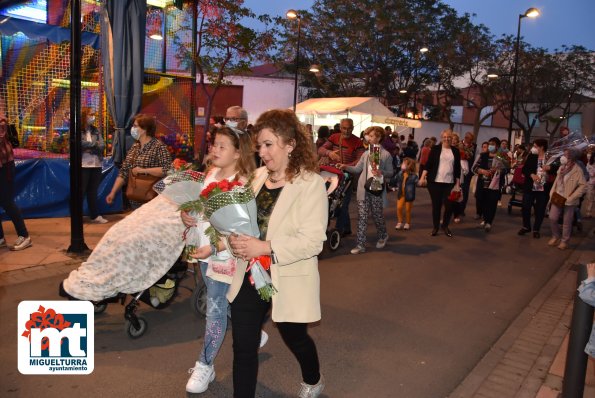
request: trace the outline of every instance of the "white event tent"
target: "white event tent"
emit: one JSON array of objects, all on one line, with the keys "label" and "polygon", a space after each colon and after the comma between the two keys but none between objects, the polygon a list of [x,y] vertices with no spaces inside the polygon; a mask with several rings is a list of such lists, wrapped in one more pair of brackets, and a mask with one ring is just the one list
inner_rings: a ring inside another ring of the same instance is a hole
[{"label": "white event tent", "polygon": [[350,117],[354,122],[354,134],[359,135],[359,132],[373,125],[379,125],[383,127],[387,125],[393,126],[393,131],[397,132],[406,128],[420,128],[422,123],[418,120],[414,120],[401,118],[396,117],[392,111],[385,106],[375,97],[341,97],[337,98],[311,98],[296,105],[296,113],[299,119],[304,123],[308,123],[313,125],[315,132],[319,126],[327,125],[331,128],[343,118]]}]

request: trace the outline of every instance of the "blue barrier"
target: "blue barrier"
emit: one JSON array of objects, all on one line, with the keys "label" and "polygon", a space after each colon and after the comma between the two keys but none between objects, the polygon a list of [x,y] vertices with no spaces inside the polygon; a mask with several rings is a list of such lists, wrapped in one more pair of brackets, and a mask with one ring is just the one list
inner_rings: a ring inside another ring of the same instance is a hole
[{"label": "blue barrier", "polygon": [[[68,159],[29,159],[16,161],[15,198],[17,204],[21,211],[24,218],[42,218],[65,217],[70,216],[69,200],[70,196],[70,164]],[[103,160],[102,179],[98,191],[98,208],[100,215],[123,211],[122,195],[120,191],[111,206],[105,202],[105,198],[109,193],[118,174],[118,170],[110,158]],[[4,220],[9,219],[0,207],[0,217]],[[85,215],[89,215],[85,199],[83,211]]]}]

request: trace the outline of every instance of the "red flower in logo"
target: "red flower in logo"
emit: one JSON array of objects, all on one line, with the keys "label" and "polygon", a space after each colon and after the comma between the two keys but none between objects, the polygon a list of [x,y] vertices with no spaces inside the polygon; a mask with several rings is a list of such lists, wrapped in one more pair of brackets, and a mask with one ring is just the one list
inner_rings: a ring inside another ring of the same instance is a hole
[{"label": "red flower in logo", "polygon": [[[36,328],[42,330],[49,328],[53,328],[61,330],[71,326],[70,322],[64,320],[64,316],[62,314],[58,314],[52,309],[46,309],[42,306],[39,306],[38,311],[31,314],[30,319],[25,325],[26,329],[21,335],[28,338],[30,342],[31,338],[31,329]],[[49,348],[49,339],[43,338],[42,350]]]}]

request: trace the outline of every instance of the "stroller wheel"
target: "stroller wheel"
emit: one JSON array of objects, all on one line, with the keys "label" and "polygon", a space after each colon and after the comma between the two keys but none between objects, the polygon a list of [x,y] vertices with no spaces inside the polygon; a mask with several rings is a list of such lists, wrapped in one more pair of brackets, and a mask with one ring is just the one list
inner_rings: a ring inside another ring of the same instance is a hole
[{"label": "stroller wheel", "polygon": [[341,239],[341,235],[338,230],[334,229],[328,233],[328,244],[329,248],[333,251],[337,250],[340,244]]},{"label": "stroller wheel", "polygon": [[126,331],[129,337],[134,339],[139,338],[145,334],[148,328],[148,324],[146,320],[139,316],[136,320],[138,324],[138,328],[135,327],[134,322],[127,320],[125,325]]},{"label": "stroller wheel", "polygon": [[97,314],[103,313],[106,309],[107,307],[107,303],[103,302],[101,303],[95,303],[94,306],[94,313]]},{"label": "stroller wheel", "polygon": [[199,288],[195,288],[192,294],[191,301],[191,306],[196,316],[200,318],[204,317],[206,315],[207,297],[207,290],[206,285],[202,284]]}]

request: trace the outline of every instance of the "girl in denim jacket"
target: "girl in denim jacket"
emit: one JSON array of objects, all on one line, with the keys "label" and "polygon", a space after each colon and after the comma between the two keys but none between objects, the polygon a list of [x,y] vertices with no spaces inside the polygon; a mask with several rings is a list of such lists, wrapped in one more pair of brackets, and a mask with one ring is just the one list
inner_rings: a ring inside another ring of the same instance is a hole
[{"label": "girl in denim jacket", "polygon": [[[590,305],[595,306],[595,263],[587,264],[587,278],[580,285],[578,289],[579,297],[586,303]],[[584,351],[591,357],[595,358],[595,323],[593,326],[588,343],[587,344]]]},{"label": "girl in denim jacket", "polygon": [[[395,227],[395,229],[400,230],[400,229],[409,230],[411,222],[411,211],[415,198],[416,186],[419,180],[419,178],[416,172],[416,160],[409,158],[404,158],[399,172],[395,177],[395,183],[397,195],[397,218],[398,222]],[[403,225],[403,218],[405,218],[405,222]],[[403,212],[405,213],[405,217],[403,217]]]}]

